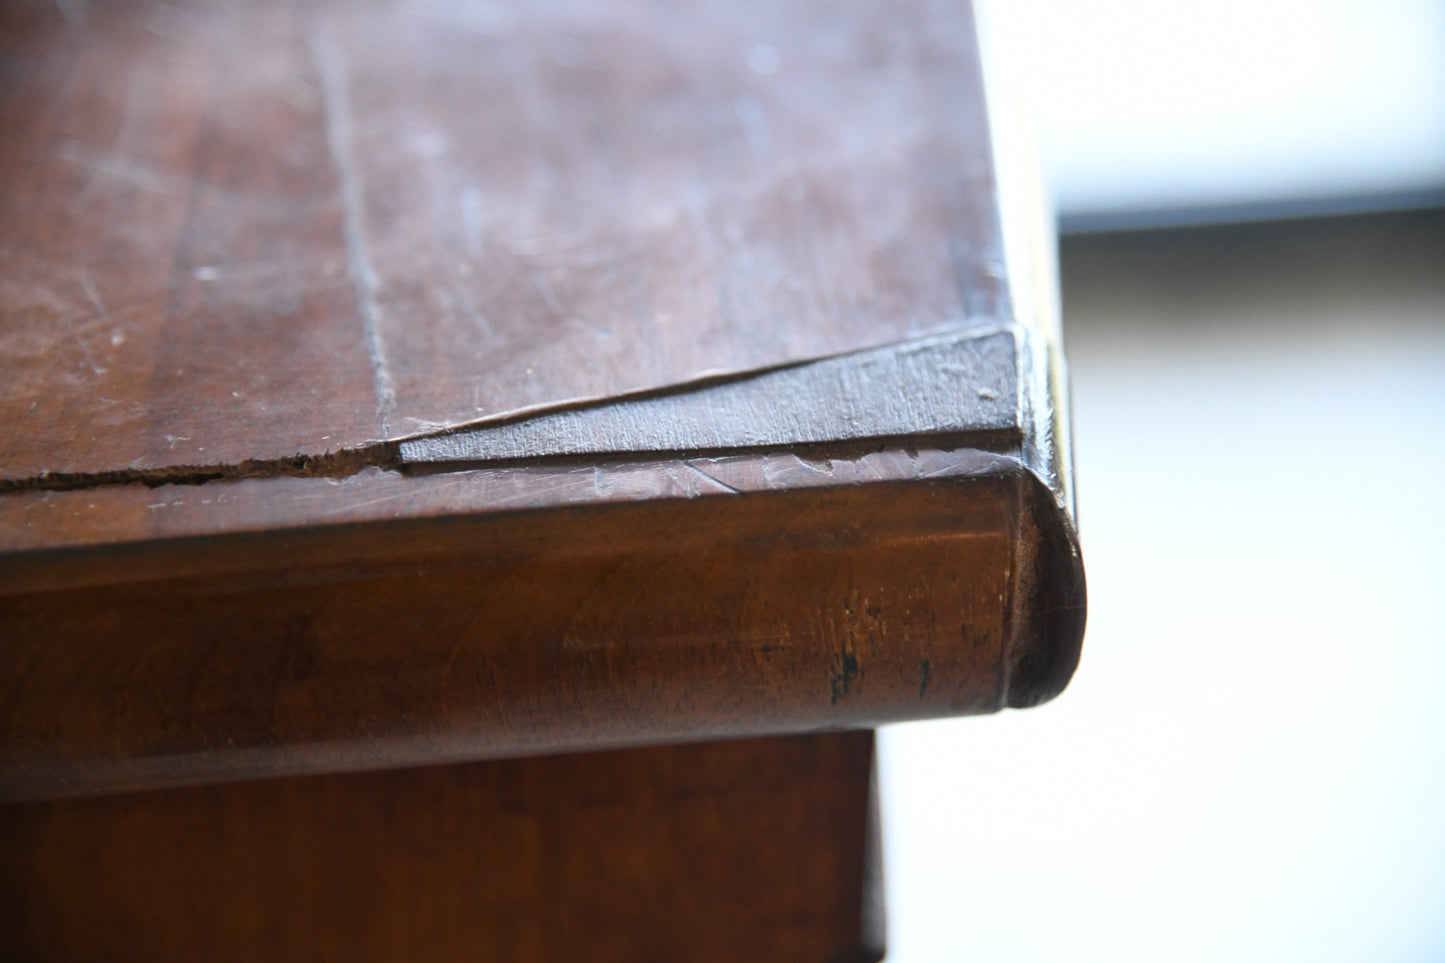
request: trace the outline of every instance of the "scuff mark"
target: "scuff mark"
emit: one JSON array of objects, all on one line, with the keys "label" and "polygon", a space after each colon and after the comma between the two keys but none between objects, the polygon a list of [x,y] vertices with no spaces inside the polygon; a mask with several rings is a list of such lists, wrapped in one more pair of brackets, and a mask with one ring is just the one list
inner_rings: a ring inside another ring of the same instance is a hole
[{"label": "scuff mark", "polygon": [[565,318],[565,310],[556,295],[543,271],[535,269],[530,274],[530,279],[534,289],[538,292],[549,309],[558,319]]},{"label": "scuff mark", "polygon": [[79,278],[80,285],[96,313],[97,318],[102,318],[108,313],[104,303],[87,275],[82,273]]},{"label": "scuff mark", "polygon": [[740,490],[734,486],[727,483],[700,468],[691,461],[684,461],[683,464],[698,475],[710,482],[733,494],[741,494]]}]

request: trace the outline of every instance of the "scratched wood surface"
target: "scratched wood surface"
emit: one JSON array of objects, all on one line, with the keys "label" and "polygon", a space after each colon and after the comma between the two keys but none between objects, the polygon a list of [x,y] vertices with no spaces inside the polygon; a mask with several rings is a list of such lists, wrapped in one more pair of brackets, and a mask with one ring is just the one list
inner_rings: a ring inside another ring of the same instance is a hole
[{"label": "scratched wood surface", "polygon": [[260,782],[0,808],[0,958],[21,960],[210,961],[634,961],[651,960],[861,963],[883,955],[876,868],[865,865],[872,734],[848,733],[625,751],[396,772]]},{"label": "scratched wood surface", "polygon": [[483,419],[875,346],[1008,312],[973,29],[965,5],[873,0],[857,4],[576,0],[507,6],[406,0],[384,3],[136,3],[6,3],[0,16],[0,351],[5,373],[0,399],[0,479],[223,465],[326,452]]},{"label": "scratched wood surface", "polygon": [[[291,28],[297,15],[275,4],[249,7],[243,21],[257,42],[229,42],[220,13],[125,3],[81,5],[19,3],[0,8],[0,279],[0,356],[5,366],[0,401],[0,477],[13,480],[51,472],[96,472],[155,465],[234,461],[358,443],[377,432],[373,380],[344,242],[344,208],[331,167],[323,113],[292,65],[307,63],[304,38]],[[72,6],[89,11],[82,22],[68,22],[58,11]]]},{"label": "scratched wood surface", "polygon": [[506,5],[448,0],[9,1],[0,10],[0,892],[0,956],[40,959],[354,958],[651,959],[877,959],[882,930],[865,892],[869,734],[882,722],[1037,705],[1068,683],[1083,638],[1084,578],[1071,511],[1065,382],[1057,334],[1047,323],[1048,246],[1021,262],[967,3],[728,0],[550,0]]},{"label": "scratched wood surface", "polygon": [[1060,690],[1079,656],[1083,577],[1070,511],[1058,346],[1023,330],[1016,266],[1007,257],[973,26],[966,3],[621,3],[566,0],[503,7],[413,0],[367,3],[11,3],[0,6],[0,615],[0,799],[30,799],[221,780],[355,770],[755,733],[803,731],[1035,704]]}]

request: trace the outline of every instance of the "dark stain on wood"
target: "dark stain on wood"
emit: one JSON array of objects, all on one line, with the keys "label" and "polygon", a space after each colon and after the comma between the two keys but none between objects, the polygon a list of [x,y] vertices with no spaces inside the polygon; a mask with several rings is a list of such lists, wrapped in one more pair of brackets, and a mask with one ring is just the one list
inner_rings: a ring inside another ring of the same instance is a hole
[{"label": "dark stain on wood", "polygon": [[835,704],[842,698],[848,695],[854,681],[863,673],[855,652],[850,650],[849,641],[845,640],[843,647],[839,654],[838,668],[830,678],[829,682],[830,694],[830,704]]}]

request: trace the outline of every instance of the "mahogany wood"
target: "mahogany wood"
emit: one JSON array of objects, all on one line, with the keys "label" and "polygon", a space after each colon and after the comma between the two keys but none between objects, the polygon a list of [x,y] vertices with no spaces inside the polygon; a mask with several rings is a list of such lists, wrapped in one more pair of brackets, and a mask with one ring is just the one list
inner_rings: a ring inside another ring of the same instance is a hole
[{"label": "mahogany wood", "polygon": [[[967,3],[732,0],[559,0],[507,5],[440,0],[13,2],[0,9],[0,799],[0,954],[28,958],[337,958],[696,959],[852,959],[878,955],[882,942],[862,895],[870,735],[847,731],[894,720],[1034,705],[1063,688],[1079,656],[1085,591],[1072,510],[1062,350],[1036,286],[1048,259],[1019,262]],[[819,732],[762,742],[670,747],[681,741]],[[627,746],[624,753],[510,759]]]},{"label": "mahogany wood", "polygon": [[578,0],[489,7],[436,0],[311,4],[135,1],[99,4],[6,3],[0,10],[0,271],[6,387],[0,394],[0,480],[224,465],[336,451],[453,425],[850,351],[1009,313],[974,32],[966,5],[893,0],[843,4],[757,0]]},{"label": "mahogany wood", "polygon": [[877,867],[865,866],[872,737],[868,732],[623,751],[367,774],[256,782],[0,808],[0,959],[162,961],[291,959],[313,961],[453,960],[564,961],[864,961],[882,956]]},{"label": "mahogany wood", "polygon": [[1076,650],[1057,641],[1078,638],[1071,607],[1060,625],[1037,621],[1050,607],[1036,596],[1072,587],[1066,573],[1049,572],[1063,535],[1038,526],[1052,518],[1030,476],[988,475],[961,479],[816,489],[807,499],[787,492],[240,536],[124,545],[97,551],[52,553],[0,566],[1,680],[0,798],[34,798],[200,781],[354,769],[712,736],[848,726],[1031,704],[1056,692],[1072,671]]},{"label": "mahogany wood", "polygon": [[35,798],[241,778],[363,769],[744,734],[834,728],[1035,703],[1059,690],[1076,662],[1083,589],[1059,455],[1056,349],[1012,315],[1017,282],[1006,270],[975,39],[965,5],[546,2],[492,14],[448,2],[165,4],[138,1],[106,5],[11,4],[0,10],[0,112],[10,133],[0,145],[0,365],[0,798]]}]

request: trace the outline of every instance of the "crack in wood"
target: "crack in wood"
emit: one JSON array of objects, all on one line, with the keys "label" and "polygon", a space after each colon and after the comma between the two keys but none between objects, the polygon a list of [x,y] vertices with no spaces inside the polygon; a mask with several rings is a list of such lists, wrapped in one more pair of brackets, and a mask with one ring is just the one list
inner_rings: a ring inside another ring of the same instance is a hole
[{"label": "crack in wood", "polygon": [[919,445],[1017,453],[1025,442],[1021,341],[1027,337],[1010,324],[912,341],[581,406],[559,406],[506,421],[469,426],[348,449],[221,464],[167,466],[70,473],[45,472],[26,478],[0,478],[0,494],[24,491],[69,491],[115,485],[199,485],[214,481],[287,476],[345,478],[370,468],[419,474],[518,464],[599,463],[658,455],[684,459],[785,451],[824,458],[855,458],[881,449],[911,450]]},{"label": "crack in wood", "polygon": [[139,484],[152,488],[168,485],[201,485],[212,481],[285,476],[343,478],[372,467],[395,470],[398,466],[394,444],[381,443],[361,448],[314,454],[296,454],[274,459],[248,459],[238,463],[168,466],[140,469],[120,469],[97,472],[45,472],[25,478],[0,478],[0,495],[26,491],[73,491],[114,485]]}]

